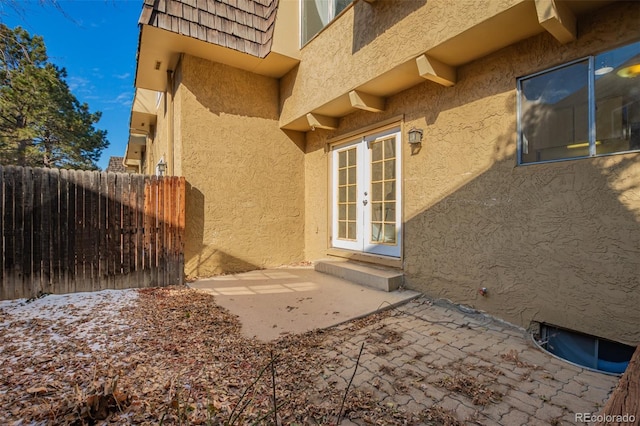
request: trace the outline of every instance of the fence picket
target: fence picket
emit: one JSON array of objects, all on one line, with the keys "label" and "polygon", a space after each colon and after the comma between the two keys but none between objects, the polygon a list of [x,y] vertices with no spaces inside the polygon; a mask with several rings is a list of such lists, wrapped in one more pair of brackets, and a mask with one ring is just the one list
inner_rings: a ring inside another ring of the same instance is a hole
[{"label": "fence picket", "polygon": [[130,182],[129,175],[123,174],[118,176],[122,181],[122,201],[121,203],[122,207],[121,244],[122,248],[121,255],[122,260],[121,264],[122,274],[122,285],[128,288],[128,281],[131,275],[131,263],[130,259],[131,255],[131,203]]},{"label": "fence picket", "polygon": [[159,219],[158,215],[154,214],[157,210],[158,204],[158,182],[156,176],[151,176],[150,193],[150,207],[148,212],[150,216],[150,220],[149,224],[150,228],[150,250],[151,286],[157,286],[159,281],[158,278],[158,258],[157,243],[160,237],[158,223]]},{"label": "fence picket", "polygon": [[135,239],[135,262],[136,280],[144,280],[143,268],[144,248],[144,189],[145,185],[144,176],[138,175],[132,175],[132,183],[135,182],[136,203],[134,209],[136,220],[135,224],[136,228]]},{"label": "fence picket", "polygon": [[75,248],[76,220],[75,214],[76,210],[76,186],[73,180],[73,170],[61,170],[61,175],[68,190],[64,216],[63,217],[63,233],[67,235],[64,239],[65,267],[65,284],[67,288],[67,292],[76,292],[75,286],[76,282],[74,279],[76,270],[76,264],[75,260],[76,254]]},{"label": "fence picket", "polygon": [[52,210],[53,206],[51,192],[51,187],[50,172],[46,169],[42,169],[41,180],[41,234],[41,248],[42,256],[41,273],[42,289],[43,293],[51,293],[53,289],[52,285],[52,264],[51,260],[53,251],[51,247],[52,235],[52,218],[55,214]]},{"label": "fence picket", "polygon": [[83,177],[83,171],[73,171],[72,178],[76,189],[75,210],[75,216],[74,220],[75,228],[74,250],[75,254],[75,281],[81,281],[83,284],[86,280],[85,271],[85,266],[86,256],[84,248],[85,232],[85,193],[82,179]]},{"label": "fence picket", "polygon": [[43,199],[42,176],[46,170],[39,168],[34,168],[32,171],[32,234],[31,242],[32,260],[31,270],[32,284],[35,288],[35,292],[40,294],[44,293],[43,271],[42,222],[42,211]]},{"label": "fence picket", "polygon": [[2,232],[2,255],[0,259],[0,299],[35,297],[42,293],[65,293],[77,291],[94,291],[99,289],[162,286],[183,283],[184,247],[185,178],[163,177],[50,169],[34,169],[0,165],[0,228]]},{"label": "fence picket", "polygon": [[85,196],[84,205],[85,203],[85,217],[84,224],[85,228],[83,246],[85,265],[85,280],[87,280],[87,286],[94,290],[99,289],[96,267],[96,258],[95,241],[97,237],[97,218],[96,211],[97,207],[96,194],[96,176],[95,172],[85,171],[82,178]]},{"label": "fence picket", "polygon": [[178,229],[177,240],[178,242],[176,248],[178,255],[178,267],[180,284],[184,283],[184,267],[185,263],[184,254],[184,247],[185,241],[184,241],[186,222],[186,180],[183,176],[178,179],[179,189],[176,195],[179,204],[178,207]]},{"label": "fence picket", "polygon": [[24,230],[24,203],[22,170],[19,168],[13,168],[14,178],[14,198],[16,205],[14,212],[14,230],[16,234],[14,238],[15,249],[14,270],[17,287],[21,289],[20,291],[25,292],[29,290],[24,287],[23,277],[22,262],[24,255],[24,241],[22,237]]},{"label": "fence picket", "polygon": [[51,252],[52,274],[52,288],[60,289],[63,284],[63,268],[62,247],[63,245],[61,232],[63,228],[62,221],[62,215],[63,209],[62,204],[63,200],[61,195],[62,185],[62,181],[59,169],[53,169],[51,179],[50,185],[52,197],[52,236]]},{"label": "fence picket", "polygon": [[12,272],[13,266],[13,260],[15,252],[14,241],[15,230],[13,221],[14,199],[13,195],[14,189],[13,177],[11,171],[11,167],[3,167],[3,174],[4,188],[3,201],[4,205],[3,212],[4,219],[3,224],[4,251],[3,256],[3,279],[2,298],[14,298],[15,280]]},{"label": "fence picket", "polygon": [[23,287],[33,294],[38,294],[37,287],[31,280],[33,269],[33,210],[34,204],[33,195],[33,180],[32,169],[26,167],[22,169],[22,182],[23,186],[22,195],[23,199],[22,218],[23,225],[22,238],[22,251],[21,265]]}]

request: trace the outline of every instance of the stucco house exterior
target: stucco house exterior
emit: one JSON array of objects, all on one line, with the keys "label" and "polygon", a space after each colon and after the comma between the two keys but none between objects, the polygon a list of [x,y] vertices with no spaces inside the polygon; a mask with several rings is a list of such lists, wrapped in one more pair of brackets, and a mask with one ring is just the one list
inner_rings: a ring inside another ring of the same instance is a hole
[{"label": "stucco house exterior", "polygon": [[167,165],[167,174],[185,176],[188,186],[185,260],[187,276],[204,276],[334,257],[349,258],[402,270],[406,287],[477,308],[524,327],[547,324],[631,345],[640,343],[640,20],[640,2],[535,0],[145,0],[141,14],[135,96],[125,163],[143,173],[156,173],[159,162]]}]

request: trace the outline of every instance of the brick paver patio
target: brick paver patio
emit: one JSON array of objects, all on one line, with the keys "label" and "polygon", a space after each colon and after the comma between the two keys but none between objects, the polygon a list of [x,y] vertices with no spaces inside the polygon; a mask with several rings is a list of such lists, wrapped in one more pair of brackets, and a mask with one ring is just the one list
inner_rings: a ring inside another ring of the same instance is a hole
[{"label": "brick paver patio", "polygon": [[[427,409],[438,410],[465,424],[500,425],[538,425],[585,424],[576,418],[576,413],[599,413],[619,378],[576,367],[553,357],[537,348],[524,330],[478,313],[463,311],[451,304],[433,304],[423,297],[393,310],[391,315],[360,329],[347,323],[337,327],[337,333],[324,344],[330,361],[324,368],[323,384],[338,390],[345,390],[351,378],[362,343],[364,348],[351,388],[371,393],[386,405],[405,412],[423,412]],[[342,425],[365,424],[362,418],[347,418]]]}]

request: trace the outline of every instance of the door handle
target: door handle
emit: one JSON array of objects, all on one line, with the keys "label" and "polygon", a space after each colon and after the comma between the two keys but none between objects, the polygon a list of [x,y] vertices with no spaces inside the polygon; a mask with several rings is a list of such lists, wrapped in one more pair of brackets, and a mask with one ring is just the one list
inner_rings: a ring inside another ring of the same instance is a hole
[{"label": "door handle", "polygon": [[365,205],[365,207],[368,203],[368,201],[367,200],[363,200],[363,205]]}]

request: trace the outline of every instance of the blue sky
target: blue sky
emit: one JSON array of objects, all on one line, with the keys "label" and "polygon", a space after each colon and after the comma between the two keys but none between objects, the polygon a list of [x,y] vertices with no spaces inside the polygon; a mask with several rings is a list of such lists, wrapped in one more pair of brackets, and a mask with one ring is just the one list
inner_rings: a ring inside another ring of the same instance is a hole
[{"label": "blue sky", "polygon": [[134,93],[134,78],[138,37],[137,21],[142,8],[142,0],[58,0],[63,13],[50,5],[41,6],[37,1],[18,0],[21,10],[17,12],[6,6],[0,6],[0,21],[11,28],[20,25],[33,35],[37,34],[44,38],[50,62],[67,69],[67,82],[77,99],[88,104],[92,112],[101,111],[102,117],[96,128],[107,130],[110,146],[103,153],[98,165],[102,169],[106,168],[110,156],[124,156],[127,141],[131,105]]}]

